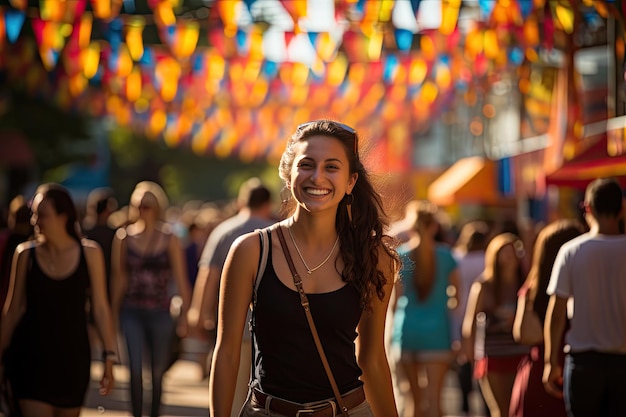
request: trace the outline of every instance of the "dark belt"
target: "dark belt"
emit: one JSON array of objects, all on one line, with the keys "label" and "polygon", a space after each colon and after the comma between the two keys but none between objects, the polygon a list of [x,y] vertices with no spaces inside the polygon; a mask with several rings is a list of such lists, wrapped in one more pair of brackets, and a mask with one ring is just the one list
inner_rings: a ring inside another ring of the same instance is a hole
[{"label": "dark belt", "polygon": [[[252,403],[262,408],[264,408],[269,398],[269,410],[288,417],[334,417],[340,415],[341,411],[335,399],[330,400],[326,402],[321,402],[317,405],[307,407],[303,405],[286,401],[266,394],[256,389],[253,389],[252,396]],[[365,394],[362,386],[341,397],[349,410],[359,405],[365,401]],[[336,413],[333,415],[333,408],[331,402],[335,404]]]}]

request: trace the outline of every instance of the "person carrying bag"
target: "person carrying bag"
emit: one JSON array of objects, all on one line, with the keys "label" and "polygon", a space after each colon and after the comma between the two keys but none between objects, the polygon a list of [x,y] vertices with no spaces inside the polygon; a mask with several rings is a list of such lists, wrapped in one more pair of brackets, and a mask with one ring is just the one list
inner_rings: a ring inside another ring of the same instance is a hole
[{"label": "person carrying bag", "polygon": [[398,416],[384,341],[385,321],[390,296],[399,266],[399,259],[389,237],[382,232],[386,227],[382,200],[369,180],[358,153],[358,134],[348,126],[329,120],[320,120],[300,125],[292,136],[282,157],[279,171],[290,195],[285,203],[289,217],[262,232],[243,235],[231,245],[221,279],[217,343],[210,376],[210,414],[215,417],[230,416],[239,361],[239,352],[247,311],[252,303],[253,370],[247,399],[241,409],[240,416],[308,416],[393,417]]}]

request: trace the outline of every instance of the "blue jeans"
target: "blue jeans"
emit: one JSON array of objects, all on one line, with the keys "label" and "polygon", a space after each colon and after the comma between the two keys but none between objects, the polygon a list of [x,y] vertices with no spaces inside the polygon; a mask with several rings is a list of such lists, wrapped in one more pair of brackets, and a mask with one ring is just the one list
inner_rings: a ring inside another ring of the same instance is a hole
[{"label": "blue jeans", "polygon": [[587,351],[571,353],[566,356],[564,371],[564,393],[567,412],[570,417],[611,417],[626,416],[626,355]]},{"label": "blue jeans", "polygon": [[120,317],[121,326],[126,340],[128,355],[130,378],[130,394],[133,417],[142,417],[143,393],[142,370],[144,352],[148,353],[150,362],[152,385],[151,417],[158,417],[160,413],[163,377],[170,364],[172,348],[172,341],[175,335],[175,323],[168,310],[145,309],[125,307],[122,311]]}]

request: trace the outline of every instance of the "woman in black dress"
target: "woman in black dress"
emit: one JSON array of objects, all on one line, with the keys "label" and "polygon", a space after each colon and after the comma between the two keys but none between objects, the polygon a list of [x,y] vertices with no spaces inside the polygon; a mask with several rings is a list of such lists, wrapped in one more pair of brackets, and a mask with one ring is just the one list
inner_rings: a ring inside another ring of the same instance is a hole
[{"label": "woman in black dress", "polygon": [[106,396],[113,387],[112,365],[117,358],[110,308],[107,301],[102,250],[95,242],[81,238],[78,231],[76,209],[67,190],[57,184],[44,184],[37,189],[32,205],[32,217],[37,239],[19,245],[15,253],[8,296],[1,322],[0,347],[5,372],[24,417],[78,417],[89,382],[91,361],[85,308],[87,289],[91,287],[93,313],[105,347],[105,363],[100,393]]}]

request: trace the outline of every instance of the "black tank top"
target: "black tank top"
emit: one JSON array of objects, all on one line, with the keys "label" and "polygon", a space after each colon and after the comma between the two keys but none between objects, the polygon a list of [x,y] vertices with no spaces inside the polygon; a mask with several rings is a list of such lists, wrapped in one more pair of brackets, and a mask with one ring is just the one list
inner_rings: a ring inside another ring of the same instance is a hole
[{"label": "black tank top", "polygon": [[[255,327],[254,340],[256,352],[254,361],[255,377],[262,391],[277,397],[300,403],[316,401],[333,397],[333,391],[318,353],[297,292],[287,287],[279,280],[271,262],[272,257],[270,244],[267,266],[258,289],[255,316]],[[329,293],[317,294],[307,294],[313,318],[332,371],[340,392],[344,393],[363,385],[359,378],[363,374],[356,361],[355,348],[356,329],[362,313],[359,293],[350,283],[340,289]]]},{"label": "black tank top", "polygon": [[87,331],[86,306],[86,291],[90,284],[88,268],[83,248],[81,243],[80,248],[80,260],[76,269],[65,278],[55,279],[50,277],[41,269],[34,249],[29,250],[29,265],[26,280],[26,310],[15,330],[8,353],[7,373],[12,383],[15,397],[33,399],[64,407],[77,407],[82,405],[89,382],[91,357]]}]

